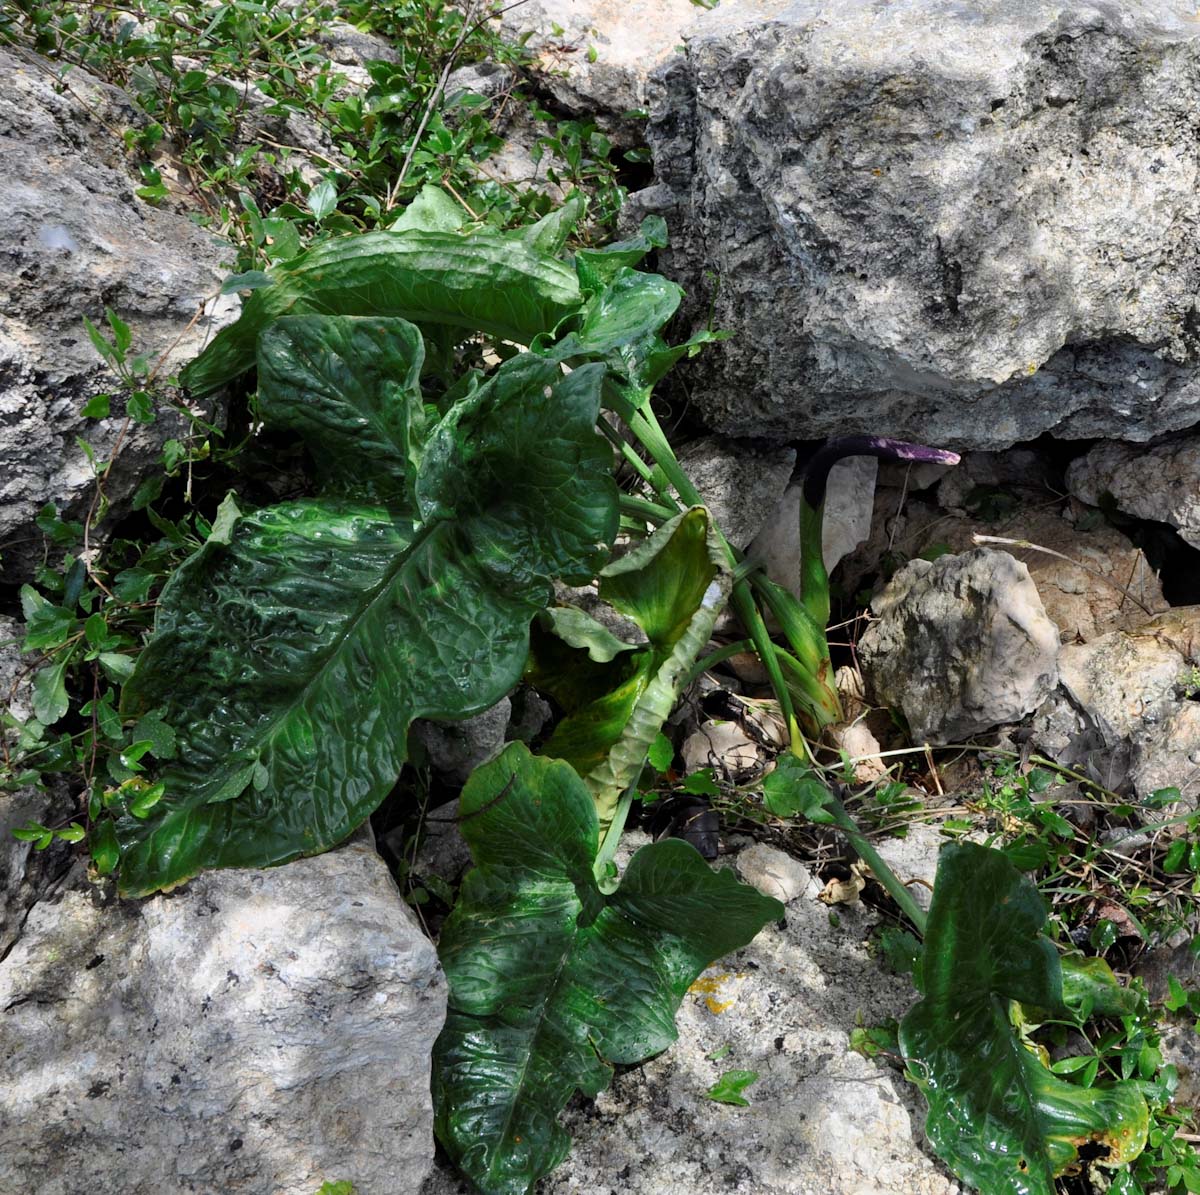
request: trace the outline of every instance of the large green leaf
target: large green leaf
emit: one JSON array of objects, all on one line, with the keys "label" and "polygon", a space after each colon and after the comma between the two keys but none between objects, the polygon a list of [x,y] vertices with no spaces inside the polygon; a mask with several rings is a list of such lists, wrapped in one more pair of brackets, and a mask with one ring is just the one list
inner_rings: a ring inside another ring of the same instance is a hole
[{"label": "large green leaf", "polygon": [[1106,1162],[1115,1165],[1135,1157],[1145,1145],[1149,1113],[1140,1091],[1130,1083],[1086,1089],[1053,1076],[1015,1032],[1009,1015],[1012,1000],[1067,1016],[1059,960],[1053,944],[1041,934],[1047,911],[1034,886],[1000,852],[972,844],[951,844],[941,850],[923,955],[924,998],[902,1019],[900,1044],[929,1101],[928,1136],[939,1154],[959,1176],[988,1195],[1054,1195],[1054,1179],[1077,1158],[1079,1146],[1095,1141],[1110,1150]]},{"label": "large green leaf", "polygon": [[[518,680],[527,654],[529,621],[550,598],[552,576],[585,579],[603,562],[618,522],[609,446],[595,432],[602,367],[589,365],[563,377],[557,367],[527,353],[510,361],[433,429],[413,481],[417,509],[351,499],[295,501],[242,517],[183,564],[162,592],[154,635],[123,693],[125,713],[157,708],[178,733],[178,754],[162,775],[167,793],[143,820],[126,813],[118,818],[123,890],[136,895],[178,883],[204,866],[267,866],[328,848],[349,834],[388,793],[404,760],[407,730],[414,717],[465,717],[493,704]],[[305,403],[305,387],[289,375],[287,385],[270,394],[267,409]],[[420,400],[410,389],[383,386],[372,392],[383,407]],[[322,422],[294,416],[291,424],[322,442]],[[346,396],[345,425],[362,416],[361,393]],[[311,383],[323,403],[335,401],[322,368]],[[371,416],[372,426],[404,425],[401,415]],[[344,323],[330,322],[330,344],[344,344]]]},{"label": "large green leaf", "polygon": [[782,916],[783,906],[740,883],[728,872],[713,872],[690,845],[675,839],[643,848],[634,856],[617,891],[606,897],[592,876],[600,829],[588,790],[568,764],[531,755],[522,744],[512,744],[497,760],[477,770],[463,792],[459,817],[477,867],[465,880],[458,905],[443,929],[439,953],[450,985],[449,1017],[435,1049],[433,1084],[437,1133],[453,1160],[485,1195],[521,1195],[567,1156],[571,1140],[557,1123],[558,1114],[575,1089],[592,1096],[608,1085],[613,1063],[634,1064],[666,1048],[675,1038],[674,1015],[689,985],[708,964],[749,941],[763,925]]},{"label": "large green leaf", "polygon": [[409,498],[407,488],[415,473],[424,434],[424,411],[419,384],[425,346],[419,329],[402,318],[307,316],[281,317],[261,334],[258,345],[258,397],[261,416],[271,426],[294,429],[309,442],[325,492],[388,500]]},{"label": "large green leaf", "polygon": [[621,793],[637,779],[650,746],[676,702],[680,682],[706,644],[730,589],[730,575],[706,509],[696,506],[665,523],[653,535],[600,572],[599,595],[617,611],[636,623],[647,636],[648,644],[599,662],[591,642],[573,648],[540,636],[535,639],[530,679],[561,703],[568,712],[544,747],[545,753],[569,761],[583,775],[594,796],[602,825],[610,821]]},{"label": "large green leaf", "polygon": [[209,347],[180,374],[184,385],[199,395],[211,392],[254,366],[258,336],[269,324],[283,315],[311,313],[388,316],[482,332],[523,345],[552,329],[565,316],[576,311],[582,301],[575,272],[561,261],[513,238],[482,230],[466,235],[446,231],[384,230],[324,242],[268,272],[270,284],[253,291],[236,322],[218,333]]}]

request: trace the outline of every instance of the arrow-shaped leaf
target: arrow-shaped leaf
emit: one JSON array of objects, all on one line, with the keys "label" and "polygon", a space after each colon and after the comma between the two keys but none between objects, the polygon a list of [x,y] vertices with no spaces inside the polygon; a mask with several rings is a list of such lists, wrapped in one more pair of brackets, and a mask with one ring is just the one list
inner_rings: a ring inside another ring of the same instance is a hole
[{"label": "arrow-shaped leaf", "polygon": [[[160,775],[167,791],[145,819],[124,815],[117,822],[123,891],[137,895],[179,883],[203,867],[271,865],[326,849],[348,835],[386,796],[404,760],[408,726],[415,717],[464,717],[492,705],[518,680],[527,654],[529,621],[551,596],[551,577],[589,578],[604,558],[618,521],[609,447],[594,431],[603,366],[584,367],[563,378],[558,367],[525,353],[502,366],[490,381],[452,410],[431,433],[412,484],[418,509],[349,499],[296,501],[243,516],[183,565],[162,592],[153,636],[123,694],[125,713],[157,709],[178,734],[178,755]],[[368,397],[388,408],[371,426],[410,427],[391,406],[420,399],[412,388],[380,386],[369,391],[346,391],[344,423],[361,417]],[[329,385],[324,366],[347,346],[341,320],[329,321],[330,349],[310,386],[330,419],[338,388]],[[266,410],[305,403],[305,386],[291,374],[286,385],[267,396]],[[319,443],[322,431],[312,412],[291,422]],[[397,461],[408,456],[400,438]]]},{"label": "arrow-shaped leaf", "polygon": [[450,1015],[434,1052],[435,1129],[452,1158],[485,1195],[522,1195],[566,1156],[571,1143],[556,1118],[575,1089],[593,1096],[609,1084],[612,1063],[633,1064],[665,1049],[675,1038],[674,1015],[688,987],[707,964],[748,942],[764,924],[783,915],[782,906],[723,872],[713,872],[692,846],[675,839],[645,847],[634,856],[617,891],[604,896],[592,876],[600,829],[591,796],[574,769],[560,761],[535,757],[521,744],[511,744],[497,760],[477,770],[461,795],[460,822],[476,863],[443,930],[440,953],[450,986]]},{"label": "arrow-shaped leaf", "polygon": [[946,845],[941,852],[923,954],[924,997],[906,1016],[900,1025],[900,1044],[930,1103],[926,1133],[939,1154],[959,1176],[988,1195],[1054,1195],[1054,1178],[1077,1158],[1080,1146],[1093,1141],[1108,1148],[1107,1163],[1116,1165],[1136,1157],[1147,1140],[1148,1110],[1140,1091],[1128,1082],[1102,1088],[1079,1087],[1055,1077],[1020,1039],[1009,1018],[1012,1000],[1067,1016],[1060,965],[1053,944],[1041,934],[1047,911],[1036,890],[1000,852],[966,843]]},{"label": "arrow-shaped leaf", "polygon": [[613,655],[600,663],[591,644],[570,648],[541,634],[536,640],[530,677],[570,711],[543,748],[546,754],[571,761],[594,794],[602,826],[608,824],[621,794],[637,779],[649,748],[678,699],[679,683],[708,640],[729,592],[730,576],[706,510],[696,506],[663,524],[652,536],[600,572],[599,595],[621,614],[634,621],[648,637],[647,646]]}]

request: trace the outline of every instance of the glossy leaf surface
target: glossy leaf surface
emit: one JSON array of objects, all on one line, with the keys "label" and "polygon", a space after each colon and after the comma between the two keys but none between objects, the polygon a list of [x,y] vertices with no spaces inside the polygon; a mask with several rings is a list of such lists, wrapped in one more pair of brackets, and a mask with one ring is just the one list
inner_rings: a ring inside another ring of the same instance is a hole
[{"label": "glossy leaf surface", "polygon": [[[408,725],[418,716],[461,718],[489,707],[518,681],[527,653],[529,621],[551,596],[551,577],[589,578],[605,557],[618,522],[609,446],[595,432],[602,366],[583,367],[564,378],[555,366],[528,354],[511,360],[432,430],[412,480],[416,508],[344,498],[291,502],[228,521],[172,578],[160,598],[155,632],[122,696],[126,714],[157,708],[178,733],[176,757],[161,775],[167,793],[144,820],[126,814],[117,821],[123,891],[137,895],[178,883],[203,867],[269,865],[326,849],[348,835],[388,793],[404,760]],[[420,400],[410,389],[381,387],[373,392],[382,407]],[[305,403],[305,386],[288,381],[267,404]],[[358,394],[345,395],[345,420],[362,417]],[[297,414],[292,424],[321,438],[321,430]],[[334,320],[330,343],[342,344],[343,324]]]},{"label": "glossy leaf surface", "polygon": [[576,1090],[593,1096],[609,1084],[613,1063],[633,1064],[665,1049],[675,1038],[674,1015],[688,987],[708,964],[749,941],[764,924],[783,915],[782,906],[724,872],[713,872],[690,845],[674,839],[645,847],[634,856],[617,891],[605,897],[592,877],[600,830],[590,793],[573,769],[561,761],[535,757],[521,744],[512,744],[497,760],[477,770],[461,795],[460,821],[476,865],[464,882],[459,903],[443,929],[440,954],[450,986],[450,1015],[435,1049],[433,1084],[437,1133],[452,1158],[484,1195],[520,1195],[567,1156],[571,1140],[557,1123],[558,1113]]},{"label": "glossy leaf surface", "polygon": [[705,508],[695,507],[667,522],[649,538],[600,572],[599,596],[640,627],[649,641],[645,646],[597,662],[594,642],[575,636],[576,648],[536,641],[531,680],[552,695],[568,712],[544,747],[544,753],[568,760],[585,778],[594,795],[602,824],[607,824],[622,792],[637,779],[649,748],[677,700],[679,683],[703,648],[730,590],[730,577]]},{"label": "glossy leaf surface", "polygon": [[270,426],[297,431],[309,444],[325,492],[405,500],[408,483],[415,474],[424,435],[424,411],[419,385],[425,345],[416,326],[400,318],[306,316],[281,317],[261,334],[258,346],[258,395],[260,414]]},{"label": "glossy leaf surface", "polygon": [[211,392],[254,366],[258,336],[271,322],[285,315],[312,313],[343,315],[396,316],[423,323],[448,325],[526,344],[578,309],[581,297],[575,272],[564,263],[517,240],[485,230],[465,235],[446,231],[386,230],[323,242],[269,273],[270,285],[253,290],[236,322],[218,333],[209,347],[181,373],[182,383],[198,395]]},{"label": "glossy leaf surface", "polygon": [[1109,1149],[1107,1161],[1115,1165],[1137,1156],[1146,1141],[1148,1111],[1142,1095],[1132,1083],[1090,1089],[1059,1080],[1021,1040],[1009,1020],[1012,1000],[1067,1016],[1059,958],[1051,942],[1041,934],[1047,911],[1035,888],[1000,852],[972,844],[950,844],[941,850],[923,957],[924,997],[900,1023],[900,1044],[930,1103],[926,1131],[938,1153],[960,1177],[988,1195],[1054,1195],[1054,1178],[1077,1158],[1079,1146],[1093,1141]]}]

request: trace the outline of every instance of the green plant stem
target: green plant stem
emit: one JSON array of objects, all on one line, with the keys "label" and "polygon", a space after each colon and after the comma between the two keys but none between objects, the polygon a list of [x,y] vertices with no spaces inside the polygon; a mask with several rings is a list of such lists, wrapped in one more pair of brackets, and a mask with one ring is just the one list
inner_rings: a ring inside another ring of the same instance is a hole
[{"label": "green plant stem", "polygon": [[[790,691],[782,673],[778,652],[754,599],[749,581],[744,578],[733,586],[732,604],[766,670],[789,733],[791,751],[806,762],[811,754],[798,725]],[[828,805],[837,823],[869,867],[923,937],[926,924],[925,913],[835,796]],[[829,617],[828,578],[824,568],[821,544],[821,509],[812,510],[801,501],[801,546],[809,565],[802,577],[803,604],[815,621],[823,628]],[[689,505],[704,504],[700,495],[684,472],[648,403],[632,412],[628,425],[681,497]],[[738,563],[735,551],[721,535],[721,541],[733,567]],[[819,582],[824,579],[823,601]]]},{"label": "green plant stem", "polygon": [[828,624],[830,615],[829,580],[823,557],[823,518],[824,504],[811,508],[801,495],[799,506],[800,529],[799,534],[801,559],[800,563],[801,603],[822,631]]},{"label": "green plant stem", "polygon": [[663,505],[629,495],[621,494],[619,500],[622,513],[641,518],[648,522],[660,523],[668,521],[676,512]]},{"label": "green plant stem", "polygon": [[687,688],[704,673],[733,656],[753,649],[753,642],[749,639],[743,639],[725,645],[699,660],[685,676],[680,684],[680,692]]},{"label": "green plant stem", "polygon": [[601,841],[594,864],[594,875],[598,884],[604,892],[610,891],[611,886],[606,884],[606,872],[615,855],[622,834],[636,793],[636,783],[625,790],[618,802],[612,818]]},{"label": "green plant stem", "polygon": [[909,891],[879,854],[837,797],[832,795],[827,805],[834,818],[836,825],[844,832],[859,855],[909,919],[923,938],[926,930],[927,916]]}]

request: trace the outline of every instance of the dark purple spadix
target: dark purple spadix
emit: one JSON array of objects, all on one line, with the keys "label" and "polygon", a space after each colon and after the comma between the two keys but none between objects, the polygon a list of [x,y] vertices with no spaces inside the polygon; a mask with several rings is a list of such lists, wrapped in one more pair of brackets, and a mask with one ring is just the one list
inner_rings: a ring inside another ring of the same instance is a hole
[{"label": "dark purple spadix", "polygon": [[807,505],[815,510],[824,502],[830,469],[841,459],[857,456],[870,456],[885,460],[906,461],[952,465],[959,463],[960,458],[957,453],[880,436],[850,436],[836,438],[827,442],[813,457],[806,468],[803,485],[803,496]]}]

